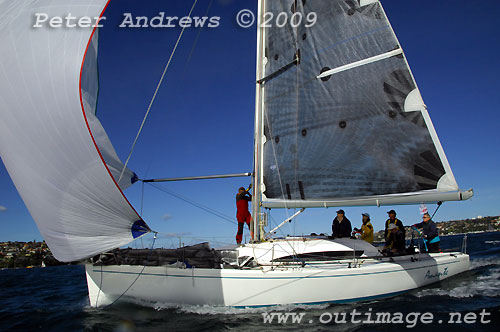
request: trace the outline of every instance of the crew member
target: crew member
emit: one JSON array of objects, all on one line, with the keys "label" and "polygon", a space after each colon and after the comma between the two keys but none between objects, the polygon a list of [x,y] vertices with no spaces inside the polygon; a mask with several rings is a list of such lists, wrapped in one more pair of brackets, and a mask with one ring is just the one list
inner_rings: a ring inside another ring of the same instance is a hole
[{"label": "crew member", "polygon": [[405,241],[405,237],[403,233],[396,224],[392,223],[388,226],[389,235],[384,247],[383,253],[390,256],[397,255],[405,255],[405,248],[406,244]]},{"label": "crew member", "polygon": [[423,222],[413,225],[418,228],[423,228],[424,241],[426,241],[428,252],[435,253],[440,252],[440,239],[438,235],[438,231],[436,226],[430,215],[426,212],[423,216]]},{"label": "crew member", "polygon": [[352,229],[351,223],[349,219],[345,217],[345,213],[342,209],[337,211],[337,215],[334,219],[332,223],[332,237],[337,238],[351,237]]},{"label": "crew member", "polygon": [[356,233],[361,235],[361,239],[371,244],[373,243],[374,237],[374,230],[372,225],[371,224],[370,219],[370,215],[367,213],[362,213],[362,224],[361,229],[355,228],[353,234],[357,234]]},{"label": "crew member", "polygon": [[395,210],[391,210],[386,213],[388,213],[389,219],[386,220],[385,229],[385,238],[386,242],[388,239],[389,231],[388,226],[391,224],[395,224],[400,229],[403,234],[404,237],[405,233],[405,230],[402,221],[396,218],[396,212]]},{"label": "crew member", "polygon": [[252,200],[252,196],[249,192],[252,186],[251,183],[247,191],[244,187],[240,187],[236,196],[236,203],[237,211],[236,216],[238,223],[238,229],[236,239],[237,244],[241,244],[243,233],[244,224],[246,223],[250,230],[250,225],[252,218],[251,214],[250,214],[248,206],[248,202]]}]

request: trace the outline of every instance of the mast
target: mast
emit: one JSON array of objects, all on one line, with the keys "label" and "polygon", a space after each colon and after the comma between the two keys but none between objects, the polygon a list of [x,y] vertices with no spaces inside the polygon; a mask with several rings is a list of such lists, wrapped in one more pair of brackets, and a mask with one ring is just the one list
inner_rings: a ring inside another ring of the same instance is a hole
[{"label": "mast", "polygon": [[253,190],[252,209],[254,241],[261,240],[262,238],[260,230],[260,216],[262,197],[263,186],[262,167],[262,149],[264,136],[263,133],[263,115],[264,109],[263,86],[258,82],[263,76],[265,64],[263,60],[264,56],[264,37],[265,29],[261,27],[262,15],[265,7],[264,0],[258,1],[257,28],[257,39],[256,84],[255,124],[254,143],[254,163],[253,186]]}]

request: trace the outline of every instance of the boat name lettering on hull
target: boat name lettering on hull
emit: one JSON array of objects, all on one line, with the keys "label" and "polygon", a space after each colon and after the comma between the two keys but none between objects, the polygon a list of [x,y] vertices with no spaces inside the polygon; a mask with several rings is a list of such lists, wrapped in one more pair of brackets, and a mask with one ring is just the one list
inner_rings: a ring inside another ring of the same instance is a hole
[{"label": "boat name lettering on hull", "polygon": [[433,274],[432,275],[430,270],[427,271],[427,272],[424,279],[433,279],[443,277],[448,275],[448,267],[447,267],[442,271],[444,272],[439,272],[439,271]]}]

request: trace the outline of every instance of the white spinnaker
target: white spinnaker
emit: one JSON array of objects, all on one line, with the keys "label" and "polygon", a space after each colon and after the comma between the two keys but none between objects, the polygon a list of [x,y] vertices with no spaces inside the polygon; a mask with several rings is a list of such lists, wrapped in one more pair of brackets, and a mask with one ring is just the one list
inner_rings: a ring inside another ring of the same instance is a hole
[{"label": "white spinnaker", "polygon": [[89,128],[95,129],[97,119],[88,119],[83,110],[83,95],[80,101],[80,74],[85,53],[94,28],[33,28],[36,13],[45,13],[49,16],[99,17],[107,4],[107,0],[26,0],[10,1],[0,1],[0,87],[0,155],[16,187],[53,254],[58,260],[67,261],[82,259],[125,244],[133,240],[132,225],[142,222],[113,179],[100,154]]}]

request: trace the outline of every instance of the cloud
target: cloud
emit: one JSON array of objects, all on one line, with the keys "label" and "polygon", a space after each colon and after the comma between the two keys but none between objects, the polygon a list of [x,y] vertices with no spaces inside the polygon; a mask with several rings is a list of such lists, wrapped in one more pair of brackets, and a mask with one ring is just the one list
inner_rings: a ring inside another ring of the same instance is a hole
[{"label": "cloud", "polygon": [[164,220],[168,220],[172,218],[173,217],[169,214],[164,214],[161,218]]},{"label": "cloud", "polygon": [[0,204],[0,212],[4,212],[8,210],[7,209],[5,206],[1,206]]}]

